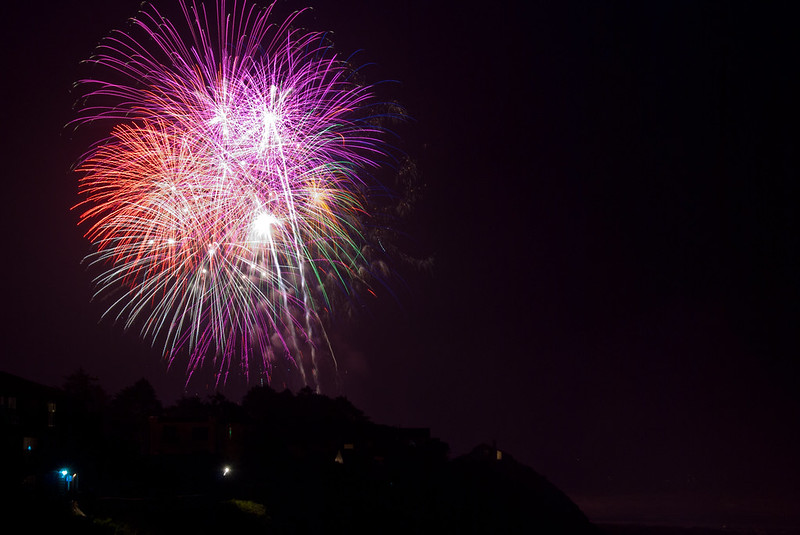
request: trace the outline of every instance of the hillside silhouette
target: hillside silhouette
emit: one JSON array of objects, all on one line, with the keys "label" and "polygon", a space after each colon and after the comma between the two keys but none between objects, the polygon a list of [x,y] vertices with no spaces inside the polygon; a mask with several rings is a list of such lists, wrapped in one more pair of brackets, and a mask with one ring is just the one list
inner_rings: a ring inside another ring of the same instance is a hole
[{"label": "hillside silhouette", "polygon": [[[2,424],[7,445],[5,473],[13,476],[4,490],[14,517],[35,531],[53,530],[86,533],[216,533],[221,532],[291,534],[340,533],[556,533],[573,534],[598,532],[571,500],[545,478],[507,453],[487,444],[478,445],[469,454],[451,459],[448,445],[430,434],[427,428],[401,428],[374,423],[345,397],[332,398],[306,390],[278,392],[267,386],[254,387],[237,404],[218,394],[203,399],[188,396],[164,408],[151,385],[143,379],[109,397],[94,378],[78,369],[60,389],[52,389],[2,374],[2,394],[15,397],[15,410],[4,409]],[[37,445],[21,456],[12,454],[10,442],[19,439]]]}]

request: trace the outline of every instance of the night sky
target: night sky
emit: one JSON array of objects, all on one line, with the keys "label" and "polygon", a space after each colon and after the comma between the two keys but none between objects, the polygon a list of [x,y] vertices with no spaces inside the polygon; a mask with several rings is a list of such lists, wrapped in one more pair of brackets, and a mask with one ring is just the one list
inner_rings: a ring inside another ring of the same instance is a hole
[{"label": "night sky", "polygon": [[[720,522],[746,506],[782,522],[781,512],[800,502],[799,276],[798,97],[800,93],[800,34],[789,5],[756,2],[533,2],[525,7],[407,2],[317,2],[299,21],[312,30],[332,30],[335,46],[345,57],[356,50],[368,81],[397,80],[380,86],[380,96],[401,101],[413,119],[401,128],[405,153],[416,165],[424,197],[401,229],[409,235],[403,246],[421,258],[433,258],[431,270],[416,270],[398,261],[395,294],[367,300],[361,316],[333,333],[341,369],[342,393],[377,423],[429,428],[459,455],[481,442],[492,443],[549,478],[596,519]],[[2,21],[3,249],[4,313],[1,370],[54,386],[82,365],[111,394],[145,376],[168,405],[184,393],[183,367],[167,370],[159,352],[119,326],[98,322],[102,307],[91,303],[90,275],[80,263],[89,248],[76,224],[77,176],[69,171],[89,139],[64,128],[74,118],[72,85],[98,41],[137,12],[138,2],[69,1],[5,6]],[[281,14],[306,6],[294,0],[277,4]]]}]

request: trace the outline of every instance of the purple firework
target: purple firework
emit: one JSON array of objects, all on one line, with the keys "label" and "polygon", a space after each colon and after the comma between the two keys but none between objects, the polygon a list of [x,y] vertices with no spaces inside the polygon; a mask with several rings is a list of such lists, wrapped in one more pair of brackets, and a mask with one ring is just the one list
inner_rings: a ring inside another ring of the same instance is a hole
[{"label": "purple firework", "polygon": [[182,350],[189,354],[188,376],[208,363],[214,366],[219,381],[238,368],[247,376],[254,368],[268,375],[277,358],[289,358],[305,383],[318,385],[319,355],[333,357],[320,315],[330,307],[329,291],[334,286],[347,290],[361,275],[362,218],[366,211],[364,174],[385,151],[381,129],[374,119],[371,89],[353,82],[353,69],[335,56],[321,34],[293,28],[298,12],[278,25],[270,23],[270,10],[241,4],[229,11],[221,0],[210,15],[204,5],[180,3],[184,19],[178,27],[151,6],[138,13],[129,31],[116,31],[101,43],[90,63],[104,75],[80,81],[86,98],[78,124],[109,119],[111,133],[87,153],[80,161],[81,221],[94,248],[88,261],[99,269],[95,293],[109,299],[106,314],[162,346],[171,363]]}]

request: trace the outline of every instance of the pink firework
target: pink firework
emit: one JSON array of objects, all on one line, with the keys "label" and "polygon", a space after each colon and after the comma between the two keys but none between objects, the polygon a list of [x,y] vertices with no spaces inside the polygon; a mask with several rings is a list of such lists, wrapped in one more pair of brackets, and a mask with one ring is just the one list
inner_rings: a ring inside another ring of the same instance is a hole
[{"label": "pink firework", "polygon": [[318,354],[332,356],[319,312],[327,303],[330,282],[346,290],[359,273],[366,188],[361,176],[384,152],[381,129],[371,116],[373,101],[370,88],[353,83],[351,66],[337,59],[320,34],[293,29],[297,13],[279,25],[270,24],[270,9],[234,5],[230,13],[222,0],[211,17],[202,5],[181,3],[184,26],[176,26],[151,7],[139,13],[128,32],[116,31],[100,45],[90,63],[107,77],[81,81],[87,96],[78,124],[109,119],[111,134],[83,157],[79,165],[82,220],[94,249],[87,260],[101,272],[95,279],[97,295],[110,300],[106,314],[162,344],[171,363],[183,350],[189,355],[188,378],[205,364],[213,364],[220,379],[237,370],[269,373],[276,358],[289,358],[305,383],[318,385]]}]

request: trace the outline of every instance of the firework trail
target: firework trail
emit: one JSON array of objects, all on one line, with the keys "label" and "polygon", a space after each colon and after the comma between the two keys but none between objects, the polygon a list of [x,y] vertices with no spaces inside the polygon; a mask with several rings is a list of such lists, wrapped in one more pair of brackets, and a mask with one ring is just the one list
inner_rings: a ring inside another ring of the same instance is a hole
[{"label": "firework trail", "polygon": [[371,88],[353,82],[353,70],[333,54],[321,34],[293,29],[297,13],[278,25],[270,23],[270,10],[236,4],[229,13],[221,0],[210,15],[204,5],[181,3],[181,26],[175,25],[150,5],[132,20],[128,31],[116,31],[101,43],[90,63],[94,71],[106,73],[78,83],[86,91],[77,125],[105,120],[112,126],[108,135],[81,158],[76,170],[80,173],[80,220],[94,249],[86,260],[101,273],[95,278],[96,294],[110,301],[105,315],[140,331],[145,338],[162,344],[171,364],[181,352],[188,354],[187,382],[204,365],[214,366],[218,380],[235,371],[269,373],[277,359],[289,359],[305,384],[319,387],[318,351],[333,358],[320,315],[329,312],[332,291],[348,290],[361,271],[367,185],[363,177],[386,152],[382,128],[376,125]]}]

